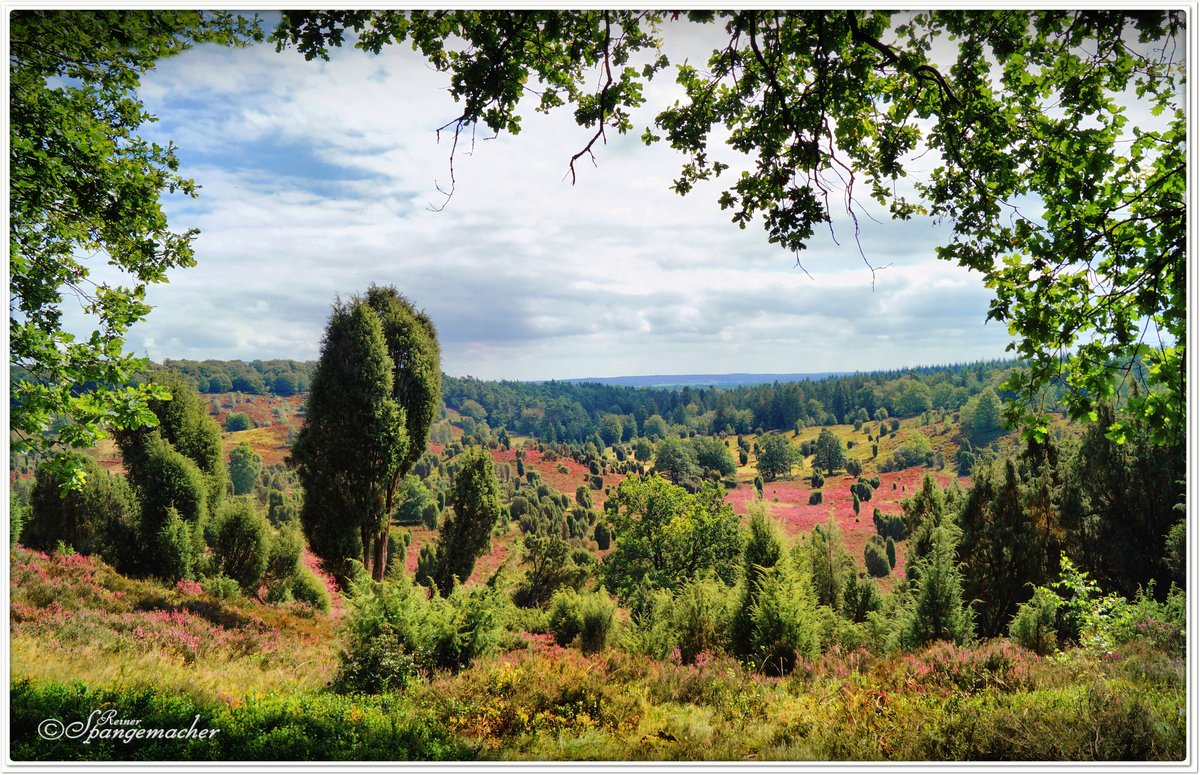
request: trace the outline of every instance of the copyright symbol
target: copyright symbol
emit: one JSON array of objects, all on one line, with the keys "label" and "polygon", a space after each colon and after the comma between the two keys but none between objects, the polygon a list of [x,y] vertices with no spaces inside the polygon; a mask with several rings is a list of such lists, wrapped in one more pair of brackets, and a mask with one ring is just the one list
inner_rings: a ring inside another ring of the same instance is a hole
[{"label": "copyright symbol", "polygon": [[63,723],[57,719],[53,718],[43,720],[38,726],[37,729],[38,734],[44,739],[53,741],[61,738],[65,732],[65,727]]}]

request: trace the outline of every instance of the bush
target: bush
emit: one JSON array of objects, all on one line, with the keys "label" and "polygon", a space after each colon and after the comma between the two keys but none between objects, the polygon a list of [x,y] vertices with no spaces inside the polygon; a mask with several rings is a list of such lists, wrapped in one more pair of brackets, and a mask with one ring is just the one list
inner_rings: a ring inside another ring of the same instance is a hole
[{"label": "bush", "polygon": [[221,575],[205,577],[201,582],[201,586],[205,593],[213,597],[224,600],[238,599],[241,595],[241,588],[237,581],[227,576]]},{"label": "bush", "polygon": [[601,521],[595,525],[594,532],[594,537],[598,549],[603,551],[609,549],[611,544],[611,534],[609,529],[605,522]]},{"label": "bush", "polygon": [[582,629],[582,621],[580,599],[580,594],[571,588],[557,591],[550,601],[548,623],[550,631],[554,636],[557,644],[561,646],[567,646],[577,637]]},{"label": "bush", "polygon": [[680,661],[684,664],[692,664],[701,653],[718,649],[726,644],[730,618],[729,604],[733,597],[729,588],[717,581],[708,579],[690,581],[676,596],[672,604],[671,623],[679,653]]},{"label": "bush", "polygon": [[467,591],[457,585],[446,598],[435,594],[430,598],[406,577],[377,583],[372,581],[358,564],[357,574],[350,584],[350,610],[346,617],[347,644],[334,685],[338,691],[376,693],[402,689],[415,679],[435,669],[459,670],[497,643],[501,610],[498,592],[487,586]]},{"label": "bush", "polygon": [[[138,505],[131,489],[123,477],[109,475],[90,457],[78,454],[70,456],[83,467],[87,480],[79,490],[63,491],[59,486],[55,473],[44,464],[39,469],[30,498],[30,507],[25,522],[14,524],[14,533],[21,533],[23,546],[50,552],[60,540],[84,555],[98,554],[119,570],[128,573],[134,571],[143,559],[138,548]],[[12,516],[19,519],[20,511],[13,508]]]},{"label": "bush", "polygon": [[885,549],[878,542],[872,541],[867,543],[864,549],[864,557],[867,573],[873,577],[878,578],[889,575],[891,568]]},{"label": "bush", "polygon": [[228,503],[216,520],[213,547],[217,570],[236,580],[247,594],[255,594],[267,568],[269,548],[269,524],[263,515],[248,501],[239,500]]},{"label": "bush", "polygon": [[810,492],[808,504],[811,505],[817,505],[822,503],[823,499],[823,492],[820,490],[816,490],[811,492]]},{"label": "bush", "polygon": [[1057,636],[1056,623],[1061,599],[1046,587],[1035,587],[1033,598],[1019,607],[1009,626],[1009,636],[1023,647],[1041,655],[1052,653],[1057,648]]},{"label": "bush", "polygon": [[603,590],[587,594],[581,594],[571,589],[564,589],[555,594],[551,601],[548,625],[559,646],[567,646],[578,636],[581,648],[585,654],[601,651],[605,646],[615,618],[616,604]]},{"label": "bush", "polygon": [[248,414],[241,412],[236,413],[232,413],[226,418],[225,429],[229,432],[238,432],[252,429],[254,425]]},{"label": "bush", "polygon": [[301,564],[292,578],[290,590],[292,597],[296,600],[326,613],[331,610],[331,600],[329,592],[325,585],[317,575],[305,565]]},{"label": "bush", "polygon": [[172,584],[182,579],[189,579],[193,577],[198,554],[197,547],[197,537],[192,528],[182,519],[177,511],[173,507],[168,510],[167,519],[155,537],[153,564],[157,574],[164,580]]},{"label": "bush", "polygon": [[771,675],[784,675],[792,672],[799,657],[813,657],[818,653],[820,645],[820,628],[816,610],[816,600],[807,578],[788,571],[786,567],[777,566],[761,576],[758,595],[753,607],[752,616],[751,642],[755,666]]}]

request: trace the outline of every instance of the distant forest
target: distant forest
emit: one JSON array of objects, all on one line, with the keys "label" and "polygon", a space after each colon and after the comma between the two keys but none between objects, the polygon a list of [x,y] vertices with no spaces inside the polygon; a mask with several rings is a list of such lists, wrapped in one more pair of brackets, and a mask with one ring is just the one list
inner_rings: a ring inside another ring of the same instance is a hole
[{"label": "distant forest", "polygon": [[[637,388],[589,382],[539,382],[493,381],[442,375],[442,394],[445,407],[497,430],[537,437],[549,442],[578,443],[599,435],[608,443],[644,436],[665,436],[668,428],[682,428],[699,434],[740,433],[916,416],[928,410],[957,412],[984,389],[997,386],[1018,363],[1010,359],[978,362],[836,376],[824,379],[732,387]],[[291,395],[308,391],[316,362],[291,360],[201,361],[166,359],[161,366],[184,377],[201,393],[243,392],[253,394]]]}]

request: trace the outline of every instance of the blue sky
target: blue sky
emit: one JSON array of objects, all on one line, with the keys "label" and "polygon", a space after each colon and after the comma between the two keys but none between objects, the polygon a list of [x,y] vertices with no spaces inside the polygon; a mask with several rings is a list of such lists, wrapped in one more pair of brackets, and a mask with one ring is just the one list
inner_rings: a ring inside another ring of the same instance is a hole
[{"label": "blue sky", "polygon": [[[839,245],[821,231],[801,258],[807,274],[756,225],[741,232],[717,206],[718,185],[681,197],[668,190],[682,160],[666,146],[647,148],[637,139],[659,106],[676,98],[671,77],[653,85],[630,137],[611,136],[573,186],[565,176],[569,159],[591,136],[565,112],[544,116],[528,111],[521,135],[477,140],[456,158],[457,193],[441,212],[438,187],[449,184],[448,142],[433,131],[456,115],[445,78],[401,46],[374,57],[348,47],[323,64],[264,45],[238,50],[204,47],[165,61],[143,80],[142,98],[160,121],[147,127],[146,136],[177,143],[183,171],[202,186],[199,199],[166,201],[173,228],[201,228],[196,247],[198,267],[173,272],[170,283],[149,290],[154,313],[130,332],[130,349],[153,358],[316,358],[331,302],[377,283],[392,284],[432,316],[438,328],[446,373],[486,378],[538,379],[656,373],[793,372],[876,369],[1000,357],[1009,339],[1002,324],[984,322],[990,295],[977,276],[932,257],[946,231],[924,221],[862,220],[861,246],[874,265],[891,265],[872,280],[845,222],[834,223]],[[698,32],[680,25],[664,32],[673,61],[704,49]]]}]

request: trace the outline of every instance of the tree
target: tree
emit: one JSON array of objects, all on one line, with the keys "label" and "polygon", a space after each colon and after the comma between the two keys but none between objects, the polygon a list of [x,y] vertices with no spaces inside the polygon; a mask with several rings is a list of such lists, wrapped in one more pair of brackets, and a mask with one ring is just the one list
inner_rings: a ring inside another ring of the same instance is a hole
[{"label": "tree", "polygon": [[679,484],[689,481],[698,473],[694,449],[676,437],[667,437],[658,444],[655,454],[654,463],[654,470],[674,484]]},{"label": "tree", "polygon": [[749,535],[742,558],[743,581],[741,599],[735,611],[731,625],[731,645],[735,654],[742,657],[749,656],[753,648],[752,639],[754,609],[757,604],[761,585],[765,574],[783,560],[785,547],[779,528],[768,519],[764,507],[758,502],[748,507],[751,518],[749,525]]},{"label": "tree", "polygon": [[[173,449],[195,464],[203,477],[207,513],[215,513],[226,493],[228,475],[219,427],[209,415],[205,404],[181,375],[156,370],[149,378],[169,398],[149,400],[147,407],[155,417],[155,428],[128,429],[118,430],[115,435],[133,481],[141,479],[135,468],[139,455],[139,450],[151,437],[159,436]],[[154,483],[142,480],[143,487],[153,488]]]},{"label": "tree", "polygon": [[1002,408],[1000,400],[994,390],[989,387],[982,391],[967,402],[962,409],[962,422],[963,430],[969,438],[977,443],[985,443],[990,440],[992,436],[1002,428]]},{"label": "tree", "polygon": [[789,476],[796,459],[796,452],[783,434],[771,433],[761,438],[758,443],[758,454],[756,466],[765,481],[772,481],[782,476]]},{"label": "tree", "polygon": [[300,519],[313,550],[340,581],[348,578],[347,558],[359,558],[378,581],[386,571],[391,519],[400,482],[423,453],[440,400],[440,355],[434,324],[391,287],[371,285],[365,295],[334,304],[310,390],[305,425],[297,435],[291,457],[306,493]]},{"label": "tree", "polygon": [[840,439],[829,429],[823,428],[818,437],[813,459],[813,470],[824,469],[830,474],[846,465],[846,455],[844,447]]},{"label": "tree", "polygon": [[258,481],[262,468],[262,459],[247,443],[242,442],[229,453],[229,472],[232,482],[234,495],[244,495],[252,493]]},{"label": "tree", "polygon": [[625,599],[640,585],[645,583],[657,588],[676,589],[704,572],[712,572],[726,584],[734,583],[742,544],[738,517],[724,500],[724,490],[711,483],[704,484],[694,495],[656,475],[646,478],[625,480],[612,498],[608,518],[614,546],[601,565],[605,584]]},{"label": "tree", "polygon": [[932,552],[918,563],[921,569],[915,595],[906,614],[905,622],[901,635],[901,641],[905,648],[913,650],[934,640],[946,640],[961,644],[970,640],[974,634],[970,610],[963,605],[961,570],[955,558],[955,545],[958,540],[952,525],[942,525],[933,531]]},{"label": "tree", "polygon": [[964,568],[964,594],[973,604],[980,635],[991,637],[1004,633],[1018,606],[1028,600],[1035,585],[1044,584],[1059,554],[1059,526],[1048,515],[1052,508],[1042,509],[1046,516],[1037,521],[1037,496],[1041,489],[1036,477],[1020,476],[1015,460],[1007,459],[999,469],[988,464],[976,467],[972,487],[967,493],[957,521],[963,532],[957,549]]},{"label": "tree", "polygon": [[[349,575],[348,559],[356,558],[371,570],[375,541],[392,514],[389,484],[408,450],[409,439],[404,431],[404,412],[392,396],[394,367],[388,355],[378,315],[363,301],[357,298],[349,304],[335,303],[326,331],[307,406],[306,420],[293,445],[291,457],[305,492],[300,518],[310,545],[332,575],[344,581]],[[375,565],[374,572],[381,576],[381,566]]]},{"label": "tree", "polygon": [[[1185,13],[1177,10],[896,11],[743,9],[670,14],[670,20],[723,25],[726,35],[701,68],[686,62],[675,73],[685,96],[662,110],[643,140],[668,143],[686,157],[672,188],[683,195],[742,161],[750,164],[718,198],[740,228],[760,219],[770,242],[796,253],[840,209],[858,230],[861,190],[901,220],[921,213],[950,221],[952,233],[937,255],[980,273],[995,295],[988,314],[1014,332],[1013,348],[1029,369],[1016,371],[1004,386],[1019,398],[1007,410],[1037,439],[1048,432],[1040,403],[1045,388],[1062,380],[1071,416],[1086,419],[1123,384],[1137,381],[1144,388],[1130,408],[1150,422],[1155,442],[1182,441],[1184,431],[1186,339],[1186,112],[1183,105]],[[451,73],[450,93],[462,111],[445,126],[458,134],[481,123],[495,132],[520,130],[519,105],[528,85],[539,81],[541,112],[568,105],[592,136],[567,165],[592,156],[598,140],[633,129],[629,111],[645,101],[644,85],[670,64],[657,52],[669,16],[659,12],[586,10],[569,12],[439,11],[287,11],[273,37],[280,49],[294,44],[307,58],[324,57],[353,30],[356,46],[371,53],[408,39],[437,69]],[[906,192],[894,183],[932,156],[937,159]],[[1143,126],[1129,126],[1130,104],[1156,117]],[[641,54],[644,67],[621,66]]]},{"label": "tree", "polygon": [[141,558],[136,548],[138,525],[138,506],[132,491],[124,477],[108,475],[94,459],[80,453],[68,453],[80,457],[72,462],[85,472],[84,484],[78,489],[64,489],[51,469],[44,476],[40,470],[30,496],[30,513],[21,530],[21,541],[26,547],[52,552],[60,541],[83,555],[97,554],[126,574],[136,570]]},{"label": "tree", "polygon": [[719,439],[711,437],[698,437],[692,443],[696,461],[700,468],[710,474],[715,474],[719,479],[730,476],[736,472],[735,464],[726,445]]},{"label": "tree", "polygon": [[455,460],[460,464],[454,476],[450,500],[451,512],[444,522],[438,537],[432,581],[444,596],[450,594],[456,581],[466,581],[473,571],[477,558],[488,549],[493,528],[501,521],[503,509],[490,455],[481,448],[470,448]]},{"label": "tree", "polygon": [[[57,475],[69,486],[80,486],[86,471],[62,451],[93,446],[111,429],[131,429],[155,424],[147,402],[168,397],[158,383],[129,384],[130,377],[146,367],[146,361],[123,351],[125,332],[150,312],[144,296],[148,284],[166,282],[168,270],[192,266],[195,230],[173,231],[168,225],[160,197],[173,192],[195,197],[196,184],[178,174],[175,146],[145,142],[136,132],[150,117],[136,95],[140,77],[160,60],[206,41],[232,46],[261,37],[257,22],[224,12],[15,10],[10,15],[10,186],[10,409],[13,451],[50,454]],[[85,309],[95,330],[80,339],[62,327],[63,307],[77,303]],[[103,259],[118,272],[120,280],[94,282],[86,256]]]}]

